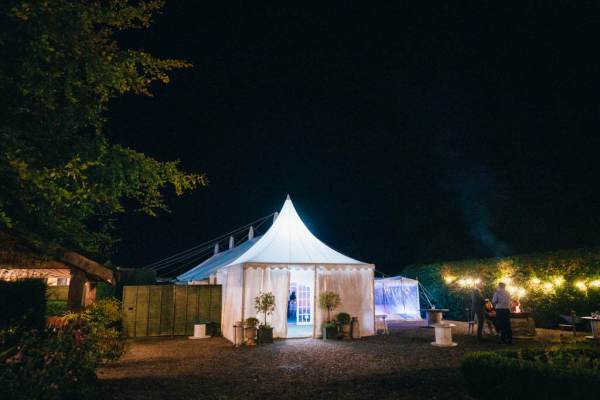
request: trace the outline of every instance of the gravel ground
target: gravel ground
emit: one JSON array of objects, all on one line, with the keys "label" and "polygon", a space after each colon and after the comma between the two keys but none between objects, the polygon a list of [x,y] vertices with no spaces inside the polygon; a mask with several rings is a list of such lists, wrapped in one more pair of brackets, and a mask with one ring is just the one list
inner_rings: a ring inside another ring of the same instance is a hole
[{"label": "gravel ground", "polygon": [[[185,338],[148,338],[128,341],[126,353],[120,361],[99,370],[101,399],[259,399],[451,399],[469,399],[459,369],[461,357],[468,352],[504,348],[491,338],[481,345],[477,343],[475,337],[465,334],[465,325],[460,323],[454,330],[454,339],[460,346],[453,348],[437,348],[429,344],[433,339],[433,330],[422,327],[421,323],[392,324],[390,335],[365,338],[353,341],[325,341],[313,339],[295,339],[279,340],[270,345],[235,348],[222,337],[203,340],[189,340]],[[540,346],[544,341],[517,342],[513,347]],[[555,334],[538,330],[544,340]]]}]

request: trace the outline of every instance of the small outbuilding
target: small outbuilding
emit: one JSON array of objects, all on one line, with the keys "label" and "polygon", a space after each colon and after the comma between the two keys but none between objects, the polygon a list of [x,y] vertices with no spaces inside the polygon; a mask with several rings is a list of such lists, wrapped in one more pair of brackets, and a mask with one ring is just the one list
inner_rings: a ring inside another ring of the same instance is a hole
[{"label": "small outbuilding", "polygon": [[97,282],[103,282],[113,285],[115,281],[113,270],[75,252],[60,248],[56,248],[46,252],[41,250],[31,242],[22,238],[0,232],[0,280],[12,280],[30,278],[38,278],[43,279],[51,286],[65,287],[68,292],[67,299],[67,307],[72,310],[78,310],[94,301]]},{"label": "small outbuilding", "polygon": [[275,311],[267,320],[274,330],[274,337],[282,338],[299,337],[317,337],[321,335],[321,324],[327,320],[327,311],[319,308],[317,302],[321,292],[334,291],[340,295],[341,303],[336,312],[346,312],[359,320],[361,336],[373,335],[375,330],[374,277],[374,265],[353,259],[329,247],[314,236],[304,224],[288,196],[281,210],[269,230],[263,236],[253,237],[250,233],[248,240],[238,246],[217,254],[185,273],[177,277],[178,281],[192,283],[206,281],[222,285],[222,312],[221,329],[226,338],[233,342],[235,333],[234,324],[249,317],[258,317],[254,307],[254,299],[263,292],[273,292],[276,304]]}]

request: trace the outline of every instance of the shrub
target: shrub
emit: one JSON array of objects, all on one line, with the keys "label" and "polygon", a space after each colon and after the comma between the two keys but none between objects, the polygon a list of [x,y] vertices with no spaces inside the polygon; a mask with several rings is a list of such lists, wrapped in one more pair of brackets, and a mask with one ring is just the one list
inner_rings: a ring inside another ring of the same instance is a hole
[{"label": "shrub", "polygon": [[95,369],[103,362],[117,359],[123,353],[123,343],[119,330],[121,318],[120,305],[117,300],[103,300],[95,303],[87,309],[79,313],[69,313],[65,315],[66,324],[60,327],[37,330],[9,329],[0,332],[0,384],[2,395],[14,400],[36,399],[49,400],[86,398],[93,393],[96,379]]},{"label": "shrub", "polygon": [[[468,287],[460,287],[456,282],[462,277],[480,278],[483,282],[485,295],[490,298],[499,280],[504,276],[511,276],[514,284],[525,289],[527,294],[521,299],[522,306],[533,313],[537,326],[555,326],[559,321],[559,315],[569,315],[571,310],[575,310],[578,315],[587,315],[600,308],[600,250],[586,250],[562,251],[536,254],[521,255],[496,259],[478,259],[410,266],[403,269],[403,275],[412,278],[417,278],[428,291],[436,308],[449,308],[448,319],[461,319],[465,317],[464,309],[470,306],[470,293],[472,289]],[[551,281],[557,277],[563,277],[564,281],[559,287],[555,286],[550,290],[543,290],[543,283]],[[586,281],[588,284],[584,291],[576,286],[579,281]],[[453,283],[446,283],[444,277],[456,279]],[[539,279],[541,284],[534,285],[535,279]]]},{"label": "shrub", "polygon": [[41,329],[45,326],[46,310],[46,285],[42,279],[25,279],[14,281],[0,281],[0,329],[4,329],[18,325],[25,329]]},{"label": "shrub", "polygon": [[491,352],[472,353],[464,358],[461,368],[470,392],[474,397],[482,399],[526,399],[530,400],[541,399],[585,398],[595,393],[600,382],[600,350],[588,348],[567,348],[560,349],[538,350],[533,351]]},{"label": "shrub", "polygon": [[350,324],[351,320],[351,316],[348,313],[342,312],[338,314],[337,313],[336,319],[337,323],[341,325],[345,325]]},{"label": "shrub", "polygon": [[46,315],[47,317],[56,316],[62,316],[67,313],[67,305],[66,301],[50,300],[48,301],[47,302],[46,311]]},{"label": "shrub", "polygon": [[248,328],[255,328],[259,325],[260,321],[256,318],[252,317],[250,317],[245,320],[245,326]]}]

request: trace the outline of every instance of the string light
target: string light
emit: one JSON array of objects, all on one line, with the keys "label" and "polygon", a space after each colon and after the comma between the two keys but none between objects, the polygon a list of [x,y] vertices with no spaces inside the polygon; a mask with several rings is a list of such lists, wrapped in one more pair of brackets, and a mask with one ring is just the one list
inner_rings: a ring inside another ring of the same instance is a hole
[{"label": "string light", "polygon": [[530,280],[530,285],[534,286],[538,286],[541,282],[541,280],[539,278],[535,277]]},{"label": "string light", "polygon": [[554,285],[558,287],[562,286],[564,282],[564,278],[561,276],[557,276],[559,277],[555,277],[553,281]]},{"label": "string light", "polygon": [[451,284],[453,282],[457,279],[455,276],[450,275],[446,275],[444,278],[444,280],[447,284]]},{"label": "string light", "polygon": [[554,287],[553,283],[549,282],[544,282],[542,286],[544,290],[544,291],[549,292],[553,290],[554,288]]},{"label": "string light", "polygon": [[592,287],[596,288],[600,288],[600,280],[599,280],[595,279],[597,280],[592,280],[589,285]]},{"label": "string light", "polygon": [[586,291],[587,289],[586,283],[583,281],[579,280],[574,283],[574,286],[578,289],[582,291]]}]

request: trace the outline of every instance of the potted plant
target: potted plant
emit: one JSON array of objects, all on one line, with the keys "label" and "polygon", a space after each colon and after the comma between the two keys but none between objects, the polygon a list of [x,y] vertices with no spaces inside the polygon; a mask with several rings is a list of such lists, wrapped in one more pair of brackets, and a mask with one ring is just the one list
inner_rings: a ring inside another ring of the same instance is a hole
[{"label": "potted plant", "polygon": [[259,326],[258,333],[258,339],[259,343],[273,343],[273,328],[267,324],[267,315],[272,314],[275,308],[275,296],[271,291],[266,293],[262,293],[255,298],[255,308],[258,313],[263,314],[263,323]]},{"label": "potted plant", "polygon": [[332,320],[331,316],[331,312],[341,304],[341,300],[339,295],[335,292],[331,291],[325,291],[319,295],[319,306],[322,308],[327,309],[328,314],[328,318],[327,323],[323,324],[322,328],[323,340],[337,338],[337,334],[338,332],[336,323]]},{"label": "potted plant", "polygon": [[336,315],[336,321],[339,327],[341,327],[341,331],[342,335],[344,338],[348,338],[350,335],[350,327],[351,317],[348,313],[342,312]]},{"label": "potted plant", "polygon": [[250,317],[245,320],[244,326],[245,324],[245,334],[246,344],[252,346],[256,345],[257,330],[257,326],[258,326],[260,321],[256,318],[252,317]]}]

